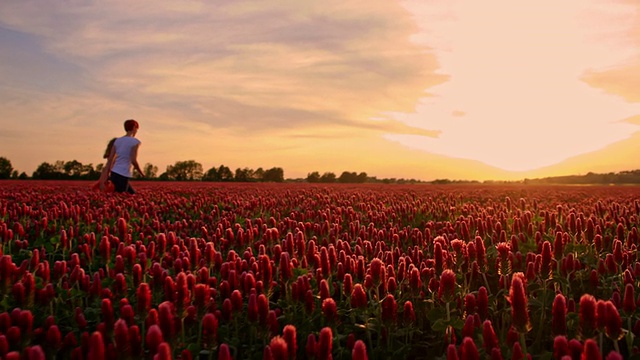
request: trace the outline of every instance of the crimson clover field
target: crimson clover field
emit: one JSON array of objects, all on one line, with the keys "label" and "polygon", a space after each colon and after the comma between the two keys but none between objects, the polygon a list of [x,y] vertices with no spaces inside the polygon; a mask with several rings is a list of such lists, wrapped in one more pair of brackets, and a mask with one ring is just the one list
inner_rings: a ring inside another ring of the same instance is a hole
[{"label": "crimson clover field", "polygon": [[640,261],[639,257],[640,187],[609,186],[429,185],[209,183],[135,182],[136,196],[96,193],[88,182],[1,181],[0,186],[0,357],[6,359],[441,359],[610,359],[637,358],[640,351]]}]

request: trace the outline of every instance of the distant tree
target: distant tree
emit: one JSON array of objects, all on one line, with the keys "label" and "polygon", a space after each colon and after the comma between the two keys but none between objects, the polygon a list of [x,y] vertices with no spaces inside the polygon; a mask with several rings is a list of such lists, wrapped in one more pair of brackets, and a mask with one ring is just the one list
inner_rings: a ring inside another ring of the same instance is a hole
[{"label": "distant tree", "polygon": [[11,179],[18,179],[19,173],[17,170],[13,170],[11,175]]},{"label": "distant tree", "polygon": [[358,178],[357,173],[344,171],[340,176],[338,179],[338,182],[343,183],[356,183]]},{"label": "distant tree", "polygon": [[41,163],[36,169],[32,175],[32,179],[53,179],[58,180],[68,178],[64,171],[64,161],[56,161],[56,163],[52,164],[45,162]]},{"label": "distant tree", "polygon": [[308,173],[306,179],[307,182],[312,183],[319,183],[321,178],[321,177],[318,171],[313,171],[315,172]]},{"label": "distant tree", "polygon": [[334,183],[336,180],[336,176],[334,173],[330,172],[325,172],[320,178],[320,182],[325,183]]},{"label": "distant tree", "polygon": [[70,178],[75,178],[75,179],[79,178],[82,174],[83,168],[83,164],[76,160],[71,160],[73,161],[68,161],[64,163],[63,167],[64,169],[64,173]]},{"label": "distant tree", "polygon": [[246,168],[238,168],[236,169],[234,178],[236,182],[245,182],[254,181],[253,177],[254,171],[250,169],[245,167]]},{"label": "distant tree", "polygon": [[231,171],[229,167],[222,165],[221,164],[217,171],[219,179],[219,181],[228,182],[233,181],[234,179],[234,175],[232,171]]},{"label": "distant tree", "polygon": [[46,162],[42,162],[36,169],[32,174],[32,178],[37,179],[46,179],[48,175],[52,173],[54,168],[53,165]]},{"label": "distant tree", "polygon": [[24,172],[23,172],[19,174],[18,179],[23,180],[28,179],[28,175]]},{"label": "distant tree", "polygon": [[53,165],[54,167],[54,171],[59,174],[60,178],[65,178],[66,173],[65,172],[65,162],[61,160],[57,160]]},{"label": "distant tree", "polygon": [[10,160],[4,157],[0,157],[0,179],[8,179],[10,178],[13,171],[13,167]]},{"label": "distant tree", "polygon": [[263,168],[261,167],[260,167],[254,171],[253,174],[253,178],[254,180],[259,182],[264,181],[264,176],[265,172]]},{"label": "distant tree", "polygon": [[144,177],[148,179],[152,179],[156,178],[158,170],[158,167],[150,163],[146,163],[143,168]]},{"label": "distant tree", "polygon": [[202,179],[204,181],[211,181],[215,182],[220,181],[220,178],[218,173],[218,169],[214,166],[205,172]]},{"label": "distant tree", "polygon": [[172,165],[167,166],[166,174],[169,179],[174,180],[182,181],[189,180],[201,180],[203,176],[203,170],[201,164],[193,160],[186,161],[179,161]]},{"label": "distant tree", "polygon": [[282,168],[278,167],[274,167],[265,171],[263,178],[263,181],[268,182],[284,182],[284,171]]},{"label": "distant tree", "polygon": [[362,172],[359,175],[355,172],[350,172],[344,171],[337,180],[341,183],[364,183],[366,182],[368,178],[366,173]]},{"label": "distant tree", "polygon": [[99,179],[100,176],[100,172],[95,170],[92,163],[89,164],[85,165],[82,166],[82,171],[81,178],[89,180],[95,180]]}]

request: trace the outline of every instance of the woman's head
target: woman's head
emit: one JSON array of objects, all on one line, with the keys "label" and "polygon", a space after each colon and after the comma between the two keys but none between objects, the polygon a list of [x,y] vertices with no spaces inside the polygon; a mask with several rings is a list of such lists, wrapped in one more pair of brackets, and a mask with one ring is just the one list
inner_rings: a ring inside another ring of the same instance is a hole
[{"label": "woman's head", "polygon": [[135,129],[136,131],[139,127],[138,121],[131,119],[124,121],[124,125],[125,131],[130,132],[134,130]]}]

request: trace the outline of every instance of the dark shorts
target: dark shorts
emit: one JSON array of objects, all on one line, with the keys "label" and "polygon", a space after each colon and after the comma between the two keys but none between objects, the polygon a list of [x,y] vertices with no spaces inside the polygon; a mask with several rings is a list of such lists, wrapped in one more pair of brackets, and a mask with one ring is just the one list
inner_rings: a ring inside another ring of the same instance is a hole
[{"label": "dark shorts", "polygon": [[110,179],[114,186],[114,191],[120,193],[126,192],[130,194],[134,194],[135,190],[133,189],[129,183],[130,178],[121,175],[114,172],[111,172],[111,174]]}]

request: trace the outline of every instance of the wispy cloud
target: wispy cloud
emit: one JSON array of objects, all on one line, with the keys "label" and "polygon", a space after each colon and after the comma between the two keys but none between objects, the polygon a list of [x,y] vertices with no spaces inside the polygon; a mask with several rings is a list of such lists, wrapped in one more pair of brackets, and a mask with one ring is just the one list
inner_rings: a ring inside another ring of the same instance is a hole
[{"label": "wispy cloud", "polygon": [[[408,10],[394,2],[337,1],[313,2],[214,1],[210,2],[138,1],[66,2],[16,1],[0,2],[0,41],[20,51],[12,57],[3,54],[0,73],[15,74],[0,93],[3,97],[1,115],[25,116],[25,107],[30,108],[29,122],[33,124],[33,139],[39,138],[36,131],[53,122],[62,128],[76,124],[92,128],[98,134],[119,129],[122,118],[137,117],[146,122],[148,134],[150,153],[165,152],[156,146],[165,135],[159,129],[187,135],[186,127],[198,128],[195,124],[207,125],[202,130],[214,137],[223,132],[232,136],[244,136],[336,127],[353,136],[380,136],[381,132],[416,133],[433,136],[431,131],[388,120],[370,120],[390,111],[413,111],[417,100],[425,95],[425,89],[446,80],[446,76],[436,74],[437,62],[422,46],[409,39],[418,30]],[[29,96],[9,98],[4,96],[16,91]],[[92,137],[85,136],[78,140],[86,148]],[[187,153],[197,158],[199,149],[192,147]],[[78,151],[67,148],[48,152]]]},{"label": "wispy cloud", "polygon": [[[26,1],[3,3],[2,22],[16,31],[38,37],[45,51],[87,73],[86,81],[95,84],[105,95],[116,100],[120,97],[154,106],[180,106],[193,111],[189,116],[190,120],[207,122],[215,126],[242,126],[246,129],[273,120],[269,117],[288,115],[289,126],[304,125],[304,116],[292,119],[291,114],[314,112],[313,120],[349,121],[391,110],[409,111],[426,88],[444,79],[431,73],[437,66],[433,58],[408,39],[414,29],[406,11],[393,3],[363,7],[364,3],[331,1],[322,5],[291,1],[269,4],[262,2],[228,2],[184,3],[186,7],[167,1],[120,2],[110,1],[75,7]],[[237,111],[245,113],[243,118],[237,118]]]}]

